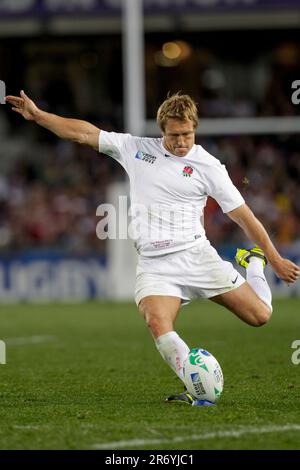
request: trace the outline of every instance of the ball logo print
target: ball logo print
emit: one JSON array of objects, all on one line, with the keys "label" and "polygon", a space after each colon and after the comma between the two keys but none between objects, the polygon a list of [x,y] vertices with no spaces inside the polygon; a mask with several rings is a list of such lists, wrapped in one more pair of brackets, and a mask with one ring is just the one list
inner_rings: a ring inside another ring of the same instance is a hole
[{"label": "ball logo print", "polygon": [[188,391],[196,400],[200,400],[203,404],[212,405],[219,399],[223,390],[223,374],[220,365],[214,356],[206,350],[196,348],[192,348],[184,362],[184,379],[185,385]]},{"label": "ball logo print", "polygon": [[192,349],[190,353],[190,359],[189,357],[190,364],[194,365],[198,365],[204,369],[207,370],[207,368],[205,364],[200,355],[199,353],[198,355],[198,350],[196,349]]}]

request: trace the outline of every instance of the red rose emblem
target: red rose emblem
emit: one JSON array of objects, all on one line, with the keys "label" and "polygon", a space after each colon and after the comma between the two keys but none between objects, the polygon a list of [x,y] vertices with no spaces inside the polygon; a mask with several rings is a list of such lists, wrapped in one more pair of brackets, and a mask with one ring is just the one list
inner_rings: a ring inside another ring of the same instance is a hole
[{"label": "red rose emblem", "polygon": [[189,177],[191,176],[193,172],[193,168],[189,166],[185,166],[187,167],[184,167],[183,172],[183,176],[189,176]]}]

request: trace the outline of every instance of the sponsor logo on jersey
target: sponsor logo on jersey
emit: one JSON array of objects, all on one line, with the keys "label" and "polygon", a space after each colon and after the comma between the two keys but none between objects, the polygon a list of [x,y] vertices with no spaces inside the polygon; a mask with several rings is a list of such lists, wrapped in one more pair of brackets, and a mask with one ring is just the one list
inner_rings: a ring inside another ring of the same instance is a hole
[{"label": "sponsor logo on jersey", "polygon": [[135,156],[135,158],[146,162],[152,164],[154,163],[157,157],[153,156],[142,151],[138,151]]},{"label": "sponsor logo on jersey", "polygon": [[185,166],[183,170],[183,176],[187,177],[191,177],[191,176],[193,172],[193,168],[189,166]]}]

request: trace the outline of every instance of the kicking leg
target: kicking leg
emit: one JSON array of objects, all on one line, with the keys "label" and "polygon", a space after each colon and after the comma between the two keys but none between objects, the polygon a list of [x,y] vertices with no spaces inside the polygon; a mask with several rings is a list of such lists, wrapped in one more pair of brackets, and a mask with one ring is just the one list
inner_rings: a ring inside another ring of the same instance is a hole
[{"label": "kicking leg", "polygon": [[243,266],[246,270],[246,277],[247,281],[252,288],[261,300],[269,307],[272,313],[272,295],[271,291],[264,274],[264,267],[266,266],[267,262],[263,252],[258,246],[250,250],[237,249],[236,261],[239,265]]},{"label": "kicking leg", "polygon": [[271,308],[263,301],[258,296],[247,281],[237,288],[220,295],[210,298],[210,300],[222,305],[238,316],[242,320],[252,326],[261,326],[268,322],[272,312]]},{"label": "kicking leg", "polygon": [[272,313],[272,294],[264,274],[264,268],[267,264],[267,260],[262,250],[258,247],[255,247],[250,250],[238,249],[235,259],[237,263],[246,269],[246,276],[247,282],[235,289],[214,297],[210,299],[224,306],[234,313],[245,322],[253,326],[260,326],[266,323],[269,319]]}]

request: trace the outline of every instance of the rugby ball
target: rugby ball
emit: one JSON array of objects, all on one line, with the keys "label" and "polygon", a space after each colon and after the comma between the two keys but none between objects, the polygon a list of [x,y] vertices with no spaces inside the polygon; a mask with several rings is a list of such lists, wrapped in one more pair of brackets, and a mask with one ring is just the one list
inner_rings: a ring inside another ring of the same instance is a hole
[{"label": "rugby ball", "polygon": [[214,356],[204,349],[192,348],[189,353],[183,364],[184,382],[188,391],[195,399],[208,401],[214,403],[219,399],[223,390],[223,374],[220,365]]}]

